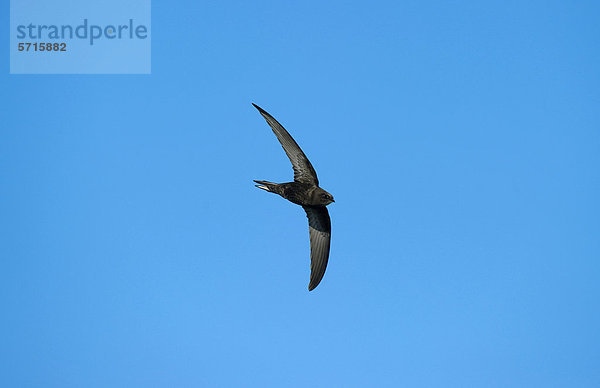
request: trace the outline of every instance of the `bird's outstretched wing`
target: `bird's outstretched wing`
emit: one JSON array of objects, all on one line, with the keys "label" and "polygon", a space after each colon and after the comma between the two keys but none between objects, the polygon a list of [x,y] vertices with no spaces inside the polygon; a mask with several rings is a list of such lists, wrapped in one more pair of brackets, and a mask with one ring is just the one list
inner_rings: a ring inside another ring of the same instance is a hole
[{"label": "bird's outstretched wing", "polygon": [[311,272],[310,281],[308,289],[310,291],[317,287],[324,275],[328,261],[330,248],[331,230],[331,224],[329,215],[326,207],[322,206],[315,207],[309,206],[303,206],[304,210],[306,211],[309,223],[311,255]]},{"label": "bird's outstretched wing", "polygon": [[318,186],[318,180],[316,172],[310,162],[296,142],[280,123],[267,112],[255,104],[251,104],[260,112],[272,129],[282,146],[293,166],[294,174],[294,180],[298,182],[306,183]]}]

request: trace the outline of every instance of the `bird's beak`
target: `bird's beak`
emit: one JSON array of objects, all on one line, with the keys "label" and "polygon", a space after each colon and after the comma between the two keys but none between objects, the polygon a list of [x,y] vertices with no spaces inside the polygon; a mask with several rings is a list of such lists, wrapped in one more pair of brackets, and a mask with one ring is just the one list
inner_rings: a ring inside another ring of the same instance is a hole
[{"label": "bird's beak", "polygon": [[336,201],[332,198],[331,201],[334,202]]}]

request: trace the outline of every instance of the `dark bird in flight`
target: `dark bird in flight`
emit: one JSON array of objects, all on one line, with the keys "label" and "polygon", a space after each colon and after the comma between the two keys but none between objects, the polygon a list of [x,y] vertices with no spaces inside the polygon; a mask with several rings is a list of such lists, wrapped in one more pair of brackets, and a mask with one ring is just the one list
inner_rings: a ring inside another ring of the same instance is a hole
[{"label": "dark bird in flight", "polygon": [[277,194],[290,201],[303,207],[308,217],[311,252],[311,274],[308,288],[309,292],[318,286],[324,275],[328,261],[330,247],[331,229],[330,218],[326,206],[335,201],[331,194],[319,187],[319,183],[316,172],[308,159],[296,142],[280,123],[264,110],[255,104],[253,105],[265,119],[273,131],[291,162],[294,170],[294,181],[280,184],[266,181],[254,180],[259,185],[255,187]]}]

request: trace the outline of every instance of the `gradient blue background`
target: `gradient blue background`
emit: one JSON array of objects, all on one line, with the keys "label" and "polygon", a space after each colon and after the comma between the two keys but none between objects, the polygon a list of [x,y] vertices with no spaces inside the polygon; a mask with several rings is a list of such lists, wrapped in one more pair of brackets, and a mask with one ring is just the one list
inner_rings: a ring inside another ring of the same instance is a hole
[{"label": "gradient blue background", "polygon": [[[600,385],[600,205],[600,34],[598,2],[531,1],[459,2],[301,2],[190,2],[153,2],[152,76],[9,76],[8,47],[0,64],[0,232],[1,280],[0,386],[6,387],[266,387],[596,387]],[[313,162],[322,184],[338,201],[329,208],[334,223],[330,264],[323,282],[314,292],[308,293],[309,257],[307,222],[303,210],[253,187],[252,179],[290,180],[293,172],[280,145],[251,102],[264,106],[288,128]],[[0,41],[9,42],[7,29],[0,29]]]}]

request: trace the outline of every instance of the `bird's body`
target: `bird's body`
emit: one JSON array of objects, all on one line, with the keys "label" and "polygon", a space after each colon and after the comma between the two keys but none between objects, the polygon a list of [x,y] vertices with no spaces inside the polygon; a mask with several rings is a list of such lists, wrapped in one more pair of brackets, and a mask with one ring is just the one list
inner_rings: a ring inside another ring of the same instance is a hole
[{"label": "bird's body", "polygon": [[255,180],[256,183],[259,183],[258,187],[264,190],[278,194],[293,203],[303,206],[323,206],[320,196],[325,191],[317,186],[299,182],[275,183]]},{"label": "bird's body", "polygon": [[311,250],[311,276],[309,286],[309,291],[314,289],[320,282],[325,272],[329,256],[331,232],[331,222],[326,206],[335,201],[332,196],[326,191],[319,187],[319,182],[315,170],[303,152],[288,132],[269,114],[257,105],[253,104],[263,116],[271,127],[291,162],[294,170],[294,182],[276,183],[265,181],[255,180],[258,188],[277,194],[295,204],[302,206],[306,212],[309,222],[309,226]]}]

